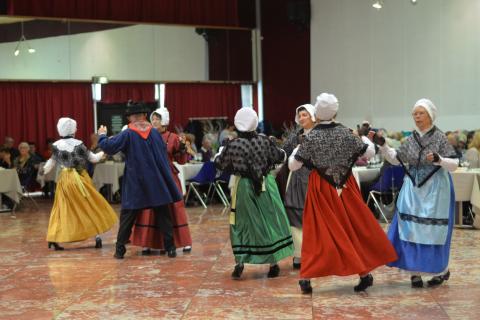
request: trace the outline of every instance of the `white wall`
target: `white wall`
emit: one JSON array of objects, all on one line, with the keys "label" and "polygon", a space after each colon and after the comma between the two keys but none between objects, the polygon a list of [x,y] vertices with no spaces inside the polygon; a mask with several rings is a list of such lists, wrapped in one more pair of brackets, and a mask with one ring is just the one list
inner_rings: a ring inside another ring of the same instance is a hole
[{"label": "white wall", "polygon": [[47,79],[70,80],[90,80],[93,75],[105,75],[111,80],[196,80],[200,81],[208,79],[207,72],[206,42],[202,37],[196,34],[193,27],[138,25],[104,31],[65,36],[47,38],[29,41],[30,45],[37,50],[35,54],[28,54],[25,46],[19,56],[15,57],[13,53],[17,43],[0,43],[0,79]]},{"label": "white wall", "polygon": [[395,130],[408,130],[414,128],[410,115],[413,104],[421,97],[431,98],[439,110],[437,125],[443,130],[466,129],[476,129],[480,127],[480,0],[419,0],[415,6],[408,0],[385,0],[384,8],[378,11],[371,7],[372,0],[311,0],[312,10],[311,33],[311,97],[313,102],[318,94],[325,91],[336,94],[340,103],[338,120],[351,127],[365,119],[372,121],[374,126]]}]

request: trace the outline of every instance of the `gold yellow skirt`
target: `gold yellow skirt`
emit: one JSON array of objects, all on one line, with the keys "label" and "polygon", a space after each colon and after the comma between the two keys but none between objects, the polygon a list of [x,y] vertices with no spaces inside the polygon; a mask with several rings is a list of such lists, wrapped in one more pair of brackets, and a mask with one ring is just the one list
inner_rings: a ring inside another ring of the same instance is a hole
[{"label": "gold yellow skirt", "polygon": [[110,230],[117,221],[117,215],[111,206],[95,188],[90,177],[84,169],[80,174],[74,169],[68,168],[64,168],[61,172],[58,180],[53,207],[51,213],[47,235],[47,241],[52,242],[68,242],[81,241]]}]

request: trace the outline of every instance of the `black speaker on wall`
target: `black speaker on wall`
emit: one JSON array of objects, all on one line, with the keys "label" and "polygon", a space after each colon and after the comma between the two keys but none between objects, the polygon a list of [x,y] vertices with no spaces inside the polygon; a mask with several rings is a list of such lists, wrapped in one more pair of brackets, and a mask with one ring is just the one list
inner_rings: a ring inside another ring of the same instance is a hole
[{"label": "black speaker on wall", "polygon": [[5,0],[0,0],[0,15],[7,15],[7,11],[8,7],[7,2],[9,1]]},{"label": "black speaker on wall", "polygon": [[297,26],[299,30],[307,30],[310,26],[311,11],[310,8],[310,0],[289,0],[287,4],[287,9],[288,21],[293,24]]}]

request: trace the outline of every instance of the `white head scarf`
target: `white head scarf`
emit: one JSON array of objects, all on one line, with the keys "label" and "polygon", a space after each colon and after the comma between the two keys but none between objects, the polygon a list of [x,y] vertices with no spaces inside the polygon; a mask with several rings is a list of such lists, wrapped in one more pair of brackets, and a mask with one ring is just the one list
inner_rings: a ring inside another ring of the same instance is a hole
[{"label": "white head scarf", "polygon": [[313,122],[315,122],[315,108],[313,105],[309,104],[305,104],[296,108],[295,119],[295,121],[298,125],[299,123],[299,109],[304,108],[310,115]]},{"label": "white head scarf", "polygon": [[248,132],[256,130],[256,129],[258,125],[258,118],[257,114],[253,108],[245,107],[241,107],[237,112],[235,116],[234,121],[235,126],[239,131],[244,132]]},{"label": "white head scarf", "polygon": [[153,119],[153,115],[156,114],[160,116],[161,120],[160,122],[162,126],[168,126],[170,121],[169,112],[166,107],[161,107],[152,112],[150,116],[150,121],[151,123]]},{"label": "white head scarf", "polygon": [[58,132],[61,137],[73,136],[77,130],[77,125],[76,121],[70,118],[65,117],[58,119],[57,128]]},{"label": "white head scarf", "polygon": [[325,93],[321,93],[317,98],[315,106],[315,115],[317,119],[324,121],[328,120],[332,120],[338,111],[339,105],[337,98],[333,94]]},{"label": "white head scarf", "polygon": [[428,113],[433,124],[436,118],[437,113],[437,109],[436,107],[431,100],[423,98],[416,102],[412,110],[413,113],[418,107],[422,107],[426,109],[427,113]]}]

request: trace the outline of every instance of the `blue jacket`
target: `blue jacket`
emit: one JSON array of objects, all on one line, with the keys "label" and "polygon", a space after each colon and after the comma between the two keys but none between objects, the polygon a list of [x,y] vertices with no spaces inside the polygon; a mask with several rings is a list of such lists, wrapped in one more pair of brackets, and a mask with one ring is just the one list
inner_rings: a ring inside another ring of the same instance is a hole
[{"label": "blue jacket", "polygon": [[139,209],[150,208],[171,203],[176,202],[182,199],[174,180],[168,163],[166,146],[160,134],[153,128],[146,139],[142,138],[138,133],[131,129],[127,129],[112,137],[108,138],[104,135],[100,136],[98,144],[103,151],[108,154],[114,154],[120,151],[124,153],[126,157],[122,186],[122,209]]}]

